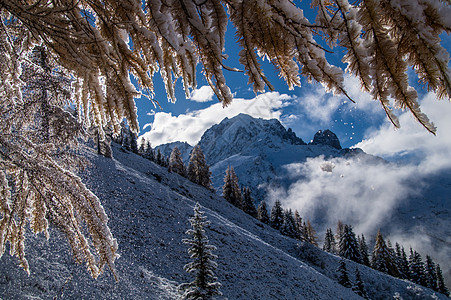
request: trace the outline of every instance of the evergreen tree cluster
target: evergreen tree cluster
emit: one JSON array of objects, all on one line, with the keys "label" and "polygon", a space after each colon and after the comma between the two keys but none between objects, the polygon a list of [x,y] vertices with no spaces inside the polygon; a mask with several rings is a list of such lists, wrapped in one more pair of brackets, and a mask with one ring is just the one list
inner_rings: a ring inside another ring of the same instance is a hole
[{"label": "evergreen tree cluster", "polygon": [[124,122],[121,122],[122,128],[120,134],[112,140],[121,145],[123,149],[130,151],[150,160],[163,167],[168,168],[168,171],[176,173],[199,185],[203,186],[213,191],[214,190],[211,184],[211,173],[201,148],[197,145],[192,149],[188,166],[184,164],[181,153],[178,147],[174,147],[169,157],[166,157],[159,148],[155,150],[151,147],[151,143],[143,138],[138,148],[136,136],[128,127]]},{"label": "evergreen tree cluster", "polygon": [[277,199],[274,205],[271,210],[269,217],[269,225],[275,229],[279,230],[282,234],[301,241],[310,243],[313,245],[318,246],[317,241],[316,232],[308,219],[307,222],[303,221],[298,211],[297,210],[293,213],[292,209],[284,209],[282,206],[280,201]]},{"label": "evergreen tree cluster", "polygon": [[[255,218],[259,219],[259,212],[256,207],[254,199],[252,198],[251,191],[249,187],[244,187],[240,188],[238,177],[235,172],[233,167],[229,166],[226,171],[224,179],[223,192],[223,196],[228,202],[244,211]],[[266,216],[268,216],[267,211],[266,212]]]},{"label": "evergreen tree cluster", "polygon": [[298,240],[305,241],[317,246],[317,240],[315,231],[309,220],[305,224],[300,216],[297,210],[293,213],[292,209],[283,209],[281,203],[277,200],[269,213],[269,210],[265,201],[260,201],[258,207],[255,206],[255,202],[251,195],[251,190],[247,187],[240,188],[237,176],[233,167],[229,166],[226,171],[223,188],[223,197],[231,204],[241,209],[248,214],[256,218],[263,223],[269,225],[275,229],[280,231],[282,234]]},{"label": "evergreen tree cluster", "polygon": [[[403,247],[396,242],[394,249],[389,239],[386,241],[380,231],[376,234],[375,243],[370,257],[368,247],[363,234],[356,238],[351,225],[344,224],[339,221],[337,225],[337,231],[335,237],[330,228],[327,229],[324,239],[323,250],[327,252],[337,254],[342,257],[370,267],[374,269],[402,279],[406,279],[423,286],[444,294],[449,296],[449,289],[445,286],[443,276],[439,265],[435,263],[429,255],[425,256],[427,261],[423,262],[421,255],[410,247],[410,254],[408,258]],[[338,280],[345,282],[346,276],[342,274]],[[343,266],[337,272],[343,273]]]},{"label": "evergreen tree cluster", "polygon": [[267,205],[265,201],[260,201],[258,207],[255,207],[255,203],[252,197],[250,188],[246,187],[240,188],[238,177],[235,172],[233,167],[229,166],[226,171],[223,188],[223,197],[231,204],[241,209],[248,214],[256,218],[263,223],[269,225],[283,234],[295,239],[308,242],[318,247],[316,233],[308,219],[307,223],[303,222],[298,211],[293,212],[291,209],[283,209],[281,202],[277,199],[269,214]]}]

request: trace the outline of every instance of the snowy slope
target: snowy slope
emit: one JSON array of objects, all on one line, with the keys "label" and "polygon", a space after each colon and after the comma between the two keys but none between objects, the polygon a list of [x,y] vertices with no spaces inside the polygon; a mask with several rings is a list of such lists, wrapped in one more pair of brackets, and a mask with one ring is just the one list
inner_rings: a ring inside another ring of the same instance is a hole
[{"label": "snowy slope", "polygon": [[[27,277],[25,273],[6,252],[0,261],[0,299],[176,299],[176,285],[189,280],[189,276],[183,270],[183,266],[189,259],[181,239],[185,237],[184,233],[189,227],[188,219],[191,215],[195,202],[199,201],[212,224],[207,230],[211,243],[217,246],[218,264],[217,276],[222,285],[223,299],[359,299],[352,291],[336,283],[334,271],[338,264],[338,258],[306,245],[299,245],[296,241],[282,236],[277,232],[240,211],[215,194],[136,155],[122,151],[115,146],[113,160],[97,156],[91,151],[86,152],[93,165],[84,175],[89,186],[99,195],[110,219],[109,224],[114,235],[118,240],[121,256],[116,262],[120,280],[117,284],[108,271],[96,280],[91,279],[82,266],[75,265],[66,244],[55,229],[51,229],[51,237],[48,242],[41,236],[28,238],[26,251],[30,264],[31,276]],[[409,283],[379,273],[359,265],[371,299],[388,299],[398,291],[406,299],[432,299],[432,292]],[[353,270],[356,266],[349,262],[349,269]]]},{"label": "snowy slope", "polygon": [[[221,194],[225,171],[229,166],[233,166],[241,185],[250,187],[257,202],[265,200],[271,205],[276,197],[281,200],[284,207],[298,208],[302,217],[309,218],[313,223],[321,239],[326,228],[330,227],[334,228],[338,220],[353,225],[358,234],[364,233],[370,243],[379,228],[393,242],[398,241],[407,248],[412,247],[424,256],[428,254],[441,264],[449,287],[451,283],[451,208],[449,196],[451,192],[451,170],[445,170],[425,177],[419,176],[412,166],[390,164],[381,158],[366,153],[360,149],[341,149],[339,141],[333,133],[327,130],[320,130],[314,135],[310,144],[306,144],[292,132],[286,129],[276,120],[263,120],[241,114],[233,118],[226,119],[206,131],[199,142],[212,172],[213,187]],[[331,161],[336,168],[331,172],[316,172],[325,160]],[[169,144],[161,147],[171,148]]]}]

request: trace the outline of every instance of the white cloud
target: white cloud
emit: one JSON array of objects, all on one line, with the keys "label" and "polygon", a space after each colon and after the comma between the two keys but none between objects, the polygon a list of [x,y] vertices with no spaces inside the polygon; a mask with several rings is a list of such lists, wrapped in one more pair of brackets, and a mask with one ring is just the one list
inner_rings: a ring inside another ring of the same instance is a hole
[{"label": "white cloud", "polygon": [[416,192],[411,186],[404,185],[404,181],[415,173],[416,167],[412,166],[399,167],[389,164],[377,164],[369,163],[359,160],[350,160],[342,158],[334,158],[327,161],[323,156],[309,159],[304,163],[296,163],[285,166],[287,173],[294,182],[287,190],[281,189],[271,190],[269,196],[270,203],[280,198],[283,206],[298,210],[301,215],[325,226],[333,226],[340,220],[348,224],[352,224],[358,233],[372,233],[380,227],[383,222],[389,218],[392,211],[402,200]]},{"label": "white cloud", "polygon": [[300,106],[304,112],[307,117],[312,121],[317,122],[321,125],[327,124],[331,122],[331,118],[343,101],[340,97],[335,97],[330,93],[326,93],[322,86],[317,86],[305,94],[296,101],[296,104]]},{"label": "white cloud", "polygon": [[385,116],[385,113],[384,113],[380,103],[372,98],[370,94],[362,91],[359,79],[354,76],[346,75],[344,78],[344,83],[345,89],[348,94],[355,102],[355,103],[350,102],[350,101],[342,95],[342,99],[346,101],[350,106],[354,107],[359,110],[368,113],[369,116],[376,116],[378,117]]},{"label": "white cloud", "polygon": [[344,113],[353,109],[355,109],[366,112],[371,117],[379,118],[384,116],[383,110],[378,102],[373,100],[370,94],[366,93],[361,90],[359,80],[353,76],[347,75],[344,79],[344,83],[345,89],[350,97],[356,102],[352,102],[343,95],[335,96],[331,93],[326,93],[322,86],[313,86],[309,91],[298,98],[297,103],[301,107],[305,114],[309,119],[322,125],[331,123],[333,114],[343,105],[345,105]]},{"label": "white cloud", "polygon": [[199,102],[207,102],[212,101],[214,94],[214,93],[210,86],[203,86],[198,89],[193,90],[190,94],[190,97],[189,97],[192,101]]},{"label": "white cloud", "polygon": [[154,122],[151,125],[151,130],[142,135],[151,142],[153,146],[176,141],[185,141],[194,146],[200,139],[205,130],[221,121],[226,117],[231,118],[241,113],[245,113],[258,118],[270,119],[274,118],[279,119],[282,113],[281,109],[285,106],[287,101],[293,98],[285,94],[280,94],[276,92],[269,92],[259,95],[252,100],[240,99],[234,99],[229,106],[223,107],[221,103],[216,103],[205,109],[189,112],[178,116],[174,116],[170,113],[159,112],[155,114]]},{"label": "white cloud", "polygon": [[421,160],[421,167],[423,172],[432,172],[445,167],[451,167],[451,136],[449,133],[451,126],[451,104],[447,101],[438,101],[433,93],[429,93],[421,100],[421,107],[423,112],[434,122],[437,127],[437,134],[435,136],[425,130],[412,116],[410,112],[406,111],[399,118],[401,124],[401,128],[397,130],[387,121],[378,129],[372,129],[366,134],[366,138],[355,146],[361,148],[366,152],[388,158],[392,157],[401,156],[414,155]]}]

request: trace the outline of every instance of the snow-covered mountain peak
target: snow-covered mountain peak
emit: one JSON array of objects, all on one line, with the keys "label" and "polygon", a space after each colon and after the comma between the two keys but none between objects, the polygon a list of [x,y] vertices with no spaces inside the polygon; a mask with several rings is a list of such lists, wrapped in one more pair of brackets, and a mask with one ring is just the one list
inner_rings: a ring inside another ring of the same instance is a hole
[{"label": "snow-covered mountain peak", "polygon": [[236,154],[244,154],[251,149],[266,147],[273,148],[280,148],[284,145],[305,145],[304,141],[296,136],[292,129],[286,130],[278,120],[274,119],[267,120],[254,118],[245,114],[240,114],[232,118],[226,118],[218,124],[213,126],[204,133],[199,143],[205,154],[210,165]]}]

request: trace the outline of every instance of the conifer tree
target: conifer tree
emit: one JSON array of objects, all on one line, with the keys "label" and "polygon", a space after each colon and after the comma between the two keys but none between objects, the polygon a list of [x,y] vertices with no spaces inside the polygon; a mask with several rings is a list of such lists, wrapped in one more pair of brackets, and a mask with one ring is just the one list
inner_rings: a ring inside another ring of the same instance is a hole
[{"label": "conifer tree", "polygon": [[283,216],[283,223],[280,230],[281,230],[281,233],[287,236],[292,238],[296,238],[296,230],[294,218],[293,214],[291,209],[288,209],[284,211]]},{"label": "conifer tree", "polygon": [[194,208],[194,216],[189,219],[192,228],[185,233],[190,236],[190,239],[184,239],[181,241],[189,246],[188,252],[192,261],[184,266],[184,270],[194,276],[194,280],[188,283],[184,283],[179,286],[179,289],[182,293],[182,299],[210,299],[214,296],[219,296],[223,294],[219,291],[221,285],[215,276],[214,271],[217,267],[217,263],[215,261],[218,257],[212,253],[216,250],[216,247],[210,244],[204,229],[210,224],[200,206],[197,202]]},{"label": "conifer tree", "polygon": [[316,232],[311,224],[310,220],[307,220],[307,224],[305,227],[305,229],[307,241],[313,245],[318,247],[317,239],[316,234]]},{"label": "conifer tree", "polygon": [[424,272],[425,276],[425,279],[426,287],[433,289],[436,287],[437,283],[437,279],[436,268],[435,264],[432,259],[429,255],[426,255],[425,268]]},{"label": "conifer tree", "polygon": [[261,221],[261,222],[265,224],[269,224],[270,222],[269,214],[268,213],[267,206],[265,201],[261,201],[257,209],[257,219]]},{"label": "conifer tree", "polygon": [[359,263],[361,262],[361,259],[358,245],[357,240],[351,226],[349,225],[344,225],[344,230],[340,240],[339,241],[338,250],[338,254],[342,257],[352,260]]},{"label": "conifer tree", "polygon": [[[335,239],[337,242],[337,243],[339,242],[344,231],[344,225],[340,219],[337,223]],[[338,249],[337,250],[338,252]]]},{"label": "conifer tree", "polygon": [[213,190],[211,183],[211,178],[210,180],[211,173],[208,166],[204,155],[199,145],[196,145],[192,150],[188,167],[188,171],[187,173],[188,179],[195,183],[205,187],[211,190]]},{"label": "conifer tree", "polygon": [[231,169],[230,166],[226,169],[226,173],[224,179],[223,192],[223,196],[227,201],[233,205],[236,205],[234,197],[234,195],[232,183]]},{"label": "conifer tree", "polygon": [[336,271],[338,274],[338,283],[345,287],[350,288],[352,287],[351,281],[350,281],[346,265],[345,261],[342,257],[339,262],[339,266]]},{"label": "conifer tree", "polygon": [[242,193],[243,196],[242,199],[241,207],[243,211],[252,216],[255,218],[257,218],[257,210],[255,206],[254,201],[251,195],[251,191],[249,187],[244,187]]},{"label": "conifer tree", "polygon": [[393,276],[398,276],[398,272],[394,261],[380,231],[378,231],[375,244],[373,251],[371,260],[371,264],[372,268],[382,272],[387,273]]},{"label": "conifer tree", "polygon": [[305,242],[309,242],[309,234],[306,222],[304,220],[302,226],[302,231],[300,236],[300,240]]},{"label": "conifer tree", "polygon": [[368,246],[365,239],[364,234],[362,234],[361,237],[358,238],[359,250],[361,258],[361,263],[367,266],[370,266],[370,264]]},{"label": "conifer tree", "polygon": [[425,276],[424,271],[424,265],[422,261],[421,255],[417,252],[412,250],[412,248],[410,248],[409,265],[409,277],[412,282],[425,286],[426,286]]},{"label": "conifer tree", "polygon": [[156,160],[155,159],[155,154],[153,149],[152,149],[150,141],[147,141],[146,144],[144,157],[152,161]]},{"label": "conifer tree", "polygon": [[242,202],[242,196],[241,191],[239,187],[238,179],[237,175],[236,175],[233,167],[229,166],[227,170],[226,169],[226,174],[224,178],[223,192],[223,196],[228,202],[237,207],[241,208]]},{"label": "conifer tree", "polygon": [[330,227],[326,230],[323,247],[322,250],[330,253],[335,253],[335,241],[334,236]]},{"label": "conifer tree", "polygon": [[122,121],[121,123],[120,142],[121,146],[125,149],[129,151],[131,151],[131,137],[130,135],[131,133],[125,121]]},{"label": "conifer tree", "polygon": [[441,269],[439,264],[436,264],[436,272],[437,280],[436,291],[437,291],[447,296],[449,296],[450,293],[448,288],[446,287],[442,273]]},{"label": "conifer tree", "polygon": [[283,210],[281,204],[282,203],[278,200],[277,199],[274,205],[271,210],[270,218],[270,222],[271,226],[272,227],[277,230],[280,230],[283,223]]},{"label": "conifer tree", "polygon": [[395,244],[396,264],[399,271],[399,277],[403,279],[409,279],[409,269],[407,257],[403,247],[402,247],[397,243]]},{"label": "conifer tree", "polygon": [[352,289],[355,293],[365,299],[369,299],[368,298],[365,288],[364,283],[361,278],[361,275],[359,271],[358,267],[356,267],[355,272],[355,283]]},{"label": "conifer tree", "polygon": [[182,159],[182,157],[178,147],[175,146],[171,152],[169,162],[168,171],[170,172],[174,172],[182,176],[186,176],[186,169]]},{"label": "conifer tree", "polygon": [[232,184],[236,206],[242,209],[242,208],[243,198],[242,200],[243,195],[242,195],[239,183],[239,180],[232,166],[231,170],[231,174]]},{"label": "conifer tree", "polygon": [[137,137],[135,133],[134,132],[130,132],[130,149],[133,153],[137,154],[139,153],[138,148]]},{"label": "conifer tree", "polygon": [[159,164],[157,165],[162,165],[163,163],[164,158],[161,152],[160,148],[158,148],[157,151],[155,158],[155,163]]},{"label": "conifer tree", "polygon": [[145,157],[146,149],[146,140],[143,138],[142,137],[139,143],[138,154],[142,156],[143,157]]},{"label": "conifer tree", "polygon": [[[391,242],[390,239],[387,239],[387,246],[391,259],[393,262],[393,263],[397,270],[397,263],[396,254]],[[396,276],[399,277],[399,271],[398,271]]]},{"label": "conifer tree", "polygon": [[301,240],[301,239],[303,232],[303,228],[302,219],[298,211],[296,210],[295,209],[294,217],[296,232],[296,239]]}]

